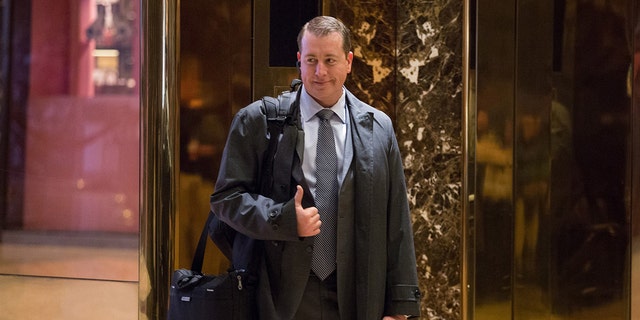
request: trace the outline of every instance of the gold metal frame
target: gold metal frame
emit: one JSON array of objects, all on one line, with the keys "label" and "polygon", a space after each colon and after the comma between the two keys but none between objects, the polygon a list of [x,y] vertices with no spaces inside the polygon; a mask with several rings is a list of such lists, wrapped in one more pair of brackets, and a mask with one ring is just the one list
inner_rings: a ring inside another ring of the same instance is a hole
[{"label": "gold metal frame", "polygon": [[173,242],[172,226],[175,218],[177,181],[177,154],[179,97],[178,92],[179,28],[179,0],[141,0],[142,30],[141,115],[141,181],[139,279],[139,319],[165,319],[172,262]]},{"label": "gold metal frame", "polygon": [[471,288],[472,281],[469,279],[472,274],[473,260],[472,230],[469,225],[472,220],[471,206],[473,199],[473,192],[469,190],[471,176],[469,171],[470,165],[470,141],[476,137],[470,137],[474,130],[470,130],[470,126],[473,125],[470,119],[470,98],[469,93],[471,89],[470,70],[470,25],[471,21],[470,12],[470,0],[465,0],[463,4],[463,25],[462,30],[463,34],[462,53],[462,79],[463,83],[462,98],[462,134],[463,138],[462,145],[462,158],[463,162],[462,171],[462,187],[463,201],[461,202],[463,214],[461,216],[461,245],[462,251],[460,255],[461,259],[461,315],[463,320],[473,319],[472,314],[473,296]]},{"label": "gold metal frame", "polygon": [[[631,97],[632,101],[631,117],[631,130],[630,145],[632,149],[630,161],[632,167],[630,199],[630,214],[629,218],[631,227],[630,238],[630,254],[629,263],[630,273],[629,282],[630,302],[629,319],[640,319],[640,292],[637,291],[638,286],[632,285],[640,283],[640,262],[638,256],[640,256],[640,200],[637,195],[640,195],[640,164],[637,159],[640,159],[640,108],[639,97],[640,93],[636,89],[640,88],[637,78],[632,78],[632,93]],[[633,8],[631,11],[632,21],[640,21],[639,9],[640,5],[637,1],[633,1],[631,7]],[[640,43],[636,43],[638,40],[637,36],[633,38],[633,48],[637,50],[640,48]],[[639,67],[635,65],[635,59],[631,71]]]}]

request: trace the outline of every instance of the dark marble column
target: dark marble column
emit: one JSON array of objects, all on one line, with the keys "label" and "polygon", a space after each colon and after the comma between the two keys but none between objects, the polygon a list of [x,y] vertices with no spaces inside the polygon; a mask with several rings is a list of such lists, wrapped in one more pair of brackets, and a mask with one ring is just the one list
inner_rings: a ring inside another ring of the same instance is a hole
[{"label": "dark marble column", "polygon": [[403,155],[413,220],[421,289],[423,293],[422,319],[457,319],[461,318],[460,307],[461,216],[462,144],[461,138],[462,110],[462,0],[402,1],[377,0],[371,1],[331,0],[329,13],[341,19],[351,28],[354,38],[354,66],[347,85],[359,98],[388,113],[394,120],[398,139]]}]

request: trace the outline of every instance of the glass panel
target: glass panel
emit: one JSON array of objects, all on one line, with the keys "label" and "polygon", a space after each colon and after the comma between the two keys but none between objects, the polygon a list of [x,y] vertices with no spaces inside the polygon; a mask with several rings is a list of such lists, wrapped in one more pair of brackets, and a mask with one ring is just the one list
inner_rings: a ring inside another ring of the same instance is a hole
[{"label": "glass panel", "polygon": [[2,91],[7,93],[0,107],[6,118],[0,126],[3,148],[0,175],[1,196],[0,217],[0,273],[57,277],[138,281],[139,179],[139,68],[139,2],[132,0],[77,0],[62,2],[32,0],[28,1],[3,1],[2,32]]}]

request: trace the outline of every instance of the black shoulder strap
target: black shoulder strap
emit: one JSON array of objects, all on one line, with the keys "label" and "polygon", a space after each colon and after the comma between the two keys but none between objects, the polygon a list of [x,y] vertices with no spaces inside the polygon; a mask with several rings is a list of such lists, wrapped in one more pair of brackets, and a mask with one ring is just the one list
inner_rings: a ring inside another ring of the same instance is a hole
[{"label": "black shoulder strap", "polygon": [[273,181],[272,175],[274,158],[281,135],[285,126],[291,119],[294,109],[291,107],[296,98],[295,90],[299,87],[300,81],[296,79],[291,84],[291,91],[282,92],[277,99],[269,96],[262,97],[262,107],[267,119],[269,143],[264,159],[261,178],[260,191],[265,195],[269,192]]}]

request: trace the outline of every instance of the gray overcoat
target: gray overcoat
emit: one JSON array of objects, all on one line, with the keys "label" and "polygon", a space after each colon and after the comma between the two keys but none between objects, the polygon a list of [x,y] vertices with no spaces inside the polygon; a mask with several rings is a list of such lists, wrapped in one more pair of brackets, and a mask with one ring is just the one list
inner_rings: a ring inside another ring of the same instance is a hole
[{"label": "gray overcoat", "polygon": [[[364,103],[348,91],[346,96],[350,122],[345,159],[348,166],[340,192],[338,218],[337,276],[339,309],[342,319],[370,320],[398,314],[419,315],[420,293],[418,289],[415,253],[402,161],[391,120],[386,114]],[[220,219],[244,234],[264,241],[265,254],[262,263],[258,298],[261,320],[291,320],[301,299],[310,271],[314,237],[298,238],[293,196],[298,183],[305,189],[303,207],[314,206],[313,199],[306,184],[301,167],[304,144],[304,134],[299,125],[299,112],[295,113],[297,126],[287,126],[282,137],[274,166],[292,167],[291,172],[275,178],[272,194],[269,198],[257,194],[258,187],[256,181],[260,174],[262,159],[268,144],[266,119],[257,101],[240,110],[234,117],[223,155],[215,192],[211,197],[211,209]],[[287,146],[294,148],[293,157],[281,158]]]}]

